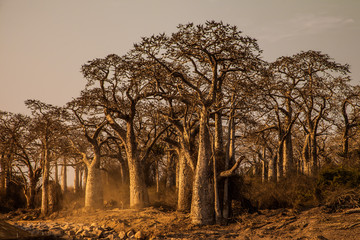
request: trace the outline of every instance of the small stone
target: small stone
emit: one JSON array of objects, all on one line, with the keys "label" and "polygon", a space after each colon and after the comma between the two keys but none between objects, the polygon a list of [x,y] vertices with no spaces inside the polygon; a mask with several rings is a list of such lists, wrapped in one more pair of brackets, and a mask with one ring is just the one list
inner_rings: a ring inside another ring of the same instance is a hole
[{"label": "small stone", "polygon": [[92,235],[89,231],[85,230],[79,235],[86,238],[87,237],[92,237]]},{"label": "small stone", "polygon": [[139,232],[136,232],[135,237],[136,239],[140,239],[144,238],[144,236],[142,232],[141,231],[137,231]]},{"label": "small stone", "polygon": [[107,239],[110,240],[120,240],[120,238],[115,234],[111,234],[107,236]]},{"label": "small stone", "polygon": [[121,240],[126,239],[126,233],[124,231],[120,231],[118,235],[118,236]]},{"label": "small stone", "polygon": [[77,231],[76,231],[75,235],[80,235],[84,230],[85,229],[81,228]]},{"label": "small stone", "polygon": [[132,238],[130,237],[134,236],[134,232],[135,231],[131,230],[127,232],[126,235],[128,238]]},{"label": "small stone", "polygon": [[99,229],[95,230],[94,229],[93,234],[94,234],[96,238],[101,238],[103,235],[103,231]]}]

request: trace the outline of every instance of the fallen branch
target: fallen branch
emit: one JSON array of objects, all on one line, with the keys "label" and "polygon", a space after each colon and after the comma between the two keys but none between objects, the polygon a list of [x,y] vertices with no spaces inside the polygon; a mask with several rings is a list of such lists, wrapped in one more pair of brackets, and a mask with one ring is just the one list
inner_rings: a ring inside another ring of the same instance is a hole
[{"label": "fallen branch", "polygon": [[222,178],[225,178],[230,177],[235,175],[235,171],[239,166],[241,162],[245,159],[245,156],[241,156],[236,162],[231,169],[223,171],[218,175],[218,180]]}]

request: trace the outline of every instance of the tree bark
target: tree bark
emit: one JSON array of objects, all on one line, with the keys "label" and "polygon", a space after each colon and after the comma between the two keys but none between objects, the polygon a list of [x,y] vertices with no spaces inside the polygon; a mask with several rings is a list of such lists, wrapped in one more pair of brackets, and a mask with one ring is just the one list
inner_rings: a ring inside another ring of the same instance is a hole
[{"label": "tree bark", "polygon": [[284,142],[280,140],[277,152],[277,181],[278,181],[283,178],[284,174],[283,173],[284,165],[283,167],[284,161],[284,157],[283,153],[284,149]]},{"label": "tree bark", "polygon": [[87,175],[85,193],[85,208],[91,209],[95,209],[100,208],[103,206],[103,196],[101,176],[101,172],[99,168],[96,164],[91,164],[87,169]]},{"label": "tree bark", "polygon": [[178,184],[178,197],[177,210],[180,211],[189,211],[191,207],[191,198],[192,184],[193,174],[189,166],[188,166],[186,158],[182,148],[180,148],[178,153],[179,159]]},{"label": "tree bark", "polygon": [[[234,109],[232,108],[230,112],[228,128],[227,150],[226,155],[224,167],[227,169],[232,165],[235,163],[235,126],[234,113]],[[230,189],[229,179],[225,177],[224,184],[223,209],[222,214],[222,215],[224,219],[228,219],[230,217],[231,207],[231,199],[229,195]]]},{"label": "tree bark", "polygon": [[47,215],[49,212],[48,206],[49,186],[50,165],[49,152],[46,145],[45,143],[44,157],[43,161],[43,165],[42,184],[42,195],[41,208],[41,212],[43,215]]},{"label": "tree bark", "polygon": [[145,182],[145,178],[143,170],[137,159],[133,159],[129,161],[129,169],[130,187],[129,185],[130,191],[130,207],[133,208],[141,208],[147,205],[149,200]]},{"label": "tree bark", "polygon": [[269,170],[268,174],[269,180],[273,182],[277,182],[277,160],[278,154],[274,154],[276,155],[270,159],[269,166],[268,170]]},{"label": "tree bark", "polygon": [[192,223],[202,225],[206,224],[210,224],[214,222],[214,194],[213,181],[211,171],[211,145],[209,131],[207,124],[208,122],[208,109],[203,105],[201,112],[200,121],[199,144],[199,148],[198,157],[194,179],[193,188],[192,202],[191,209],[191,214]]}]

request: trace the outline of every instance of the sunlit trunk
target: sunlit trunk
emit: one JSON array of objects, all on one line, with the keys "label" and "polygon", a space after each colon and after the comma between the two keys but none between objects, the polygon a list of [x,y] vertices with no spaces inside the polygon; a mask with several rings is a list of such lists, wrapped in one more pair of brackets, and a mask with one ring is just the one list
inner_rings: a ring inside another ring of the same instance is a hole
[{"label": "sunlit trunk", "polygon": [[138,153],[136,147],[135,135],[133,127],[133,124],[130,120],[127,124],[126,139],[127,143],[126,144],[126,154],[128,159],[129,175],[130,204],[130,208],[141,208],[148,205],[149,199],[145,181],[144,171],[142,163],[140,161]]},{"label": "sunlit trunk", "polygon": [[187,163],[184,152],[180,148],[179,153],[179,167],[178,176],[179,180],[178,181],[178,197],[177,210],[182,211],[189,211],[191,206],[191,192],[193,175],[191,170]]},{"label": "sunlit trunk", "polygon": [[277,182],[277,160],[278,154],[274,154],[276,155],[270,159],[268,170],[268,174],[269,180],[273,182]]},{"label": "sunlit trunk", "polygon": [[211,158],[211,145],[209,133],[209,130],[207,126],[208,120],[208,110],[206,107],[202,107],[201,115],[200,119],[199,146],[198,158],[196,168],[194,179],[193,187],[191,211],[191,218],[193,224],[209,224],[213,223],[214,219],[214,192],[212,175]]},{"label": "sunlit trunk", "polygon": [[87,165],[87,178],[85,192],[85,207],[89,209],[93,209],[100,208],[103,206],[103,189],[101,173],[100,166],[100,154],[96,153],[93,160],[91,164]]},{"label": "sunlit trunk", "polygon": [[291,131],[286,137],[284,143],[283,151],[284,167],[284,171],[283,173],[285,177],[290,177],[294,175],[295,171],[295,167],[293,155],[292,136]]},{"label": "sunlit trunk", "polygon": [[133,208],[141,208],[147,205],[148,203],[148,193],[146,188],[144,172],[140,164],[139,164],[137,159],[132,159],[129,163],[129,169],[130,187],[129,185],[130,191],[130,207]]}]

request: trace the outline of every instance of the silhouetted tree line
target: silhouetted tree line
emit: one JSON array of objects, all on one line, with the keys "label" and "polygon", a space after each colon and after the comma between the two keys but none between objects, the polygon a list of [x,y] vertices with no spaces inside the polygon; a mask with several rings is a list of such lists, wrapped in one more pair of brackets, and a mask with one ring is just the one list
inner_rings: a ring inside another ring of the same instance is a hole
[{"label": "silhouetted tree line", "polygon": [[[35,100],[27,100],[26,105],[33,111],[31,116],[1,112],[0,137],[1,177],[0,181],[1,201],[7,201],[11,183],[16,184],[23,190],[27,208],[37,207],[35,197],[41,193],[41,210],[44,215],[51,212],[50,185],[59,184],[58,165],[65,169],[70,166],[75,169],[74,191],[79,192],[84,187],[86,208],[97,208],[103,206],[104,175],[115,177],[119,184],[128,185],[129,207],[142,207],[149,204],[148,186],[157,185],[157,193],[162,180],[166,189],[176,188],[178,210],[189,211],[193,223],[200,224],[219,222],[231,216],[231,177],[238,174],[254,175],[266,182],[278,182],[301,175],[316,176],[325,165],[345,165],[354,166],[359,163],[359,144],[356,136],[359,129],[360,88],[350,84],[349,65],[338,63],[327,55],[318,51],[303,51],[292,56],[282,57],[271,63],[264,61],[261,57],[262,52],[255,39],[245,35],[235,27],[221,22],[209,21],[201,25],[187,24],[178,26],[178,31],[170,35],[162,34],[145,37],[123,56],[113,54],[92,60],[83,65],[81,70],[87,82],[80,95],[61,108]],[[66,191],[66,171],[62,170],[64,191]]]}]

